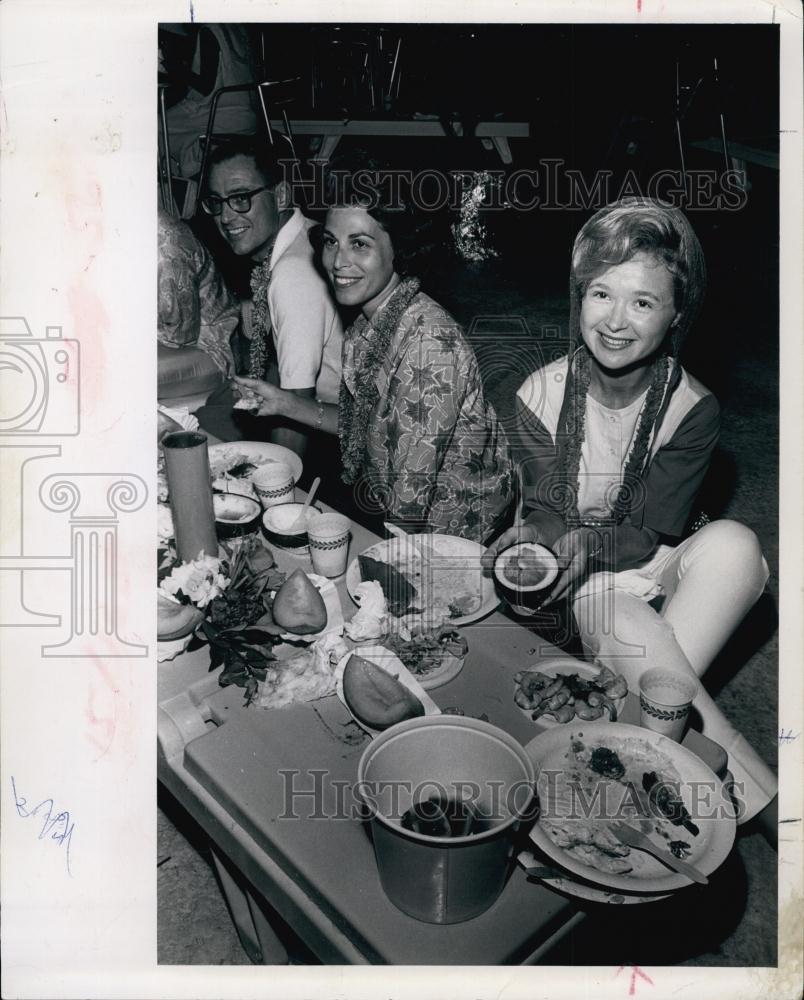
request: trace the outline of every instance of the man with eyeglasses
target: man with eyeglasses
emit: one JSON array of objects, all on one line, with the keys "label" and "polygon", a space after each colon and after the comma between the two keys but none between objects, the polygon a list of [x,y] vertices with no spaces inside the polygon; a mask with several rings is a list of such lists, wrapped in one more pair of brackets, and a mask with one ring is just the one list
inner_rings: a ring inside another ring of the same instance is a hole
[{"label": "man with eyeglasses", "polygon": [[[202,207],[213,219],[220,234],[236,254],[254,262],[251,280],[253,299],[243,308],[245,332],[251,337],[248,375],[268,380],[299,395],[329,403],[337,402],[341,375],[342,326],[330,291],[316,268],[309,233],[315,224],[292,205],[291,185],[283,179],[282,170],[266,143],[237,139],[218,147],[211,156]],[[295,426],[273,426],[271,440],[303,454],[307,443],[307,432]],[[221,436],[218,425],[207,428]],[[204,426],[204,412],[197,414]]]}]

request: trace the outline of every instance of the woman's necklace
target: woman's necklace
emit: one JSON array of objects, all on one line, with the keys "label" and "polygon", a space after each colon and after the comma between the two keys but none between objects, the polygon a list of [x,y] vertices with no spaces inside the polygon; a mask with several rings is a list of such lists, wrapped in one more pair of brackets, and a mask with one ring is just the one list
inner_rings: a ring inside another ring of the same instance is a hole
[{"label": "woman's necklace", "polygon": [[405,312],[419,291],[420,283],[417,278],[406,278],[392,288],[382,310],[375,310],[370,321],[361,315],[346,332],[347,341],[370,326],[367,348],[361,354],[359,367],[352,374],[354,382],[354,395],[350,391],[344,378],[341,382],[339,401],[339,428],[343,465],[342,479],[346,483],[355,483],[363,464],[369,425],[379,399],[379,392],[376,385],[377,375],[386,359],[392,339]]}]

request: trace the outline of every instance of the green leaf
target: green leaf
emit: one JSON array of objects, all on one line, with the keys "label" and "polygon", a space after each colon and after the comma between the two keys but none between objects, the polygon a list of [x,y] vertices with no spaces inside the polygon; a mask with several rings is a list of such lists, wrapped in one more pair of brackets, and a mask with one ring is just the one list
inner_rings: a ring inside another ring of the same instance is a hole
[{"label": "green leaf", "polygon": [[210,665],[209,670],[211,671],[217,669],[224,661],[224,651],[219,645],[213,645],[210,650]]},{"label": "green leaf", "polygon": [[256,679],[251,676],[245,684],[245,703],[246,707],[250,706],[258,692],[258,683]]},{"label": "green leaf", "polygon": [[238,638],[240,642],[251,644],[259,644],[272,643],[276,640],[273,638],[282,632],[275,626],[271,630],[253,627],[247,627],[240,631]]}]

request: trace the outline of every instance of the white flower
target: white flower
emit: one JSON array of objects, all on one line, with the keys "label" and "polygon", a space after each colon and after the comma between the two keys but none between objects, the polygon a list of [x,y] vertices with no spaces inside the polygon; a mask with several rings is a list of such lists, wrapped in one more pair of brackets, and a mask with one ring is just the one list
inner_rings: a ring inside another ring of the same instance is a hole
[{"label": "white flower", "polygon": [[228,587],[229,579],[220,572],[221,562],[218,558],[202,555],[198,559],[178,566],[160,583],[160,590],[168,599],[176,600],[175,595],[181,595],[200,608],[204,608]]},{"label": "white flower", "polygon": [[173,539],[174,533],[174,529],[171,508],[166,503],[158,503],[157,508],[157,534],[159,542],[167,542]]}]

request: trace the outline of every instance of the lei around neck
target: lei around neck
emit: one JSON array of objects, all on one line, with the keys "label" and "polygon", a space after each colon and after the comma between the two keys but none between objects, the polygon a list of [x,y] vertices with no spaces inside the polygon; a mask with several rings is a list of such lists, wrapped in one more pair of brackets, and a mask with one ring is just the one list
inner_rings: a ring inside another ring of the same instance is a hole
[{"label": "lei around neck", "polygon": [[379,401],[379,392],[376,385],[376,377],[386,358],[391,341],[405,312],[420,290],[420,281],[416,278],[406,278],[401,281],[387,301],[370,320],[360,317],[347,329],[345,338],[352,341],[359,332],[365,331],[369,344],[362,358],[360,368],[354,372],[355,390],[354,397],[342,379],[340,388],[338,428],[342,454],[343,467],[342,480],[348,484],[355,483],[365,462],[365,452],[369,426],[375,409]]}]

